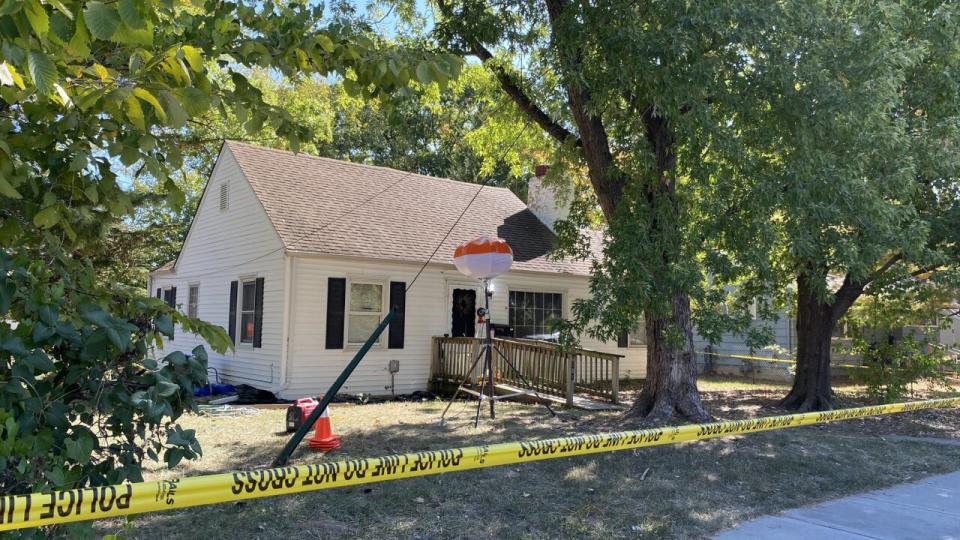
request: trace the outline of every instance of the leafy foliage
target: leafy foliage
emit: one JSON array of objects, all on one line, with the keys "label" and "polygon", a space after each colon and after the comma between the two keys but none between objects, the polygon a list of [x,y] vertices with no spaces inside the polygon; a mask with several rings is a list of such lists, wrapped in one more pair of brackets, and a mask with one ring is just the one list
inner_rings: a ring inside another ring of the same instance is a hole
[{"label": "leafy foliage", "polygon": [[[754,182],[743,196],[753,204],[744,207],[770,219],[744,221],[744,229],[765,240],[767,263],[754,265],[748,274],[758,289],[782,290],[796,280],[800,297],[813,299],[798,310],[799,372],[828,383],[829,378],[817,375],[826,364],[820,351],[830,351],[827,341],[836,322],[863,296],[899,294],[915,280],[957,281],[960,241],[960,162],[956,149],[960,144],[960,84],[943,74],[958,69],[960,11],[953,2],[904,3],[881,1],[848,3],[812,2],[786,4],[784,15],[790,23],[765,32],[751,53],[755,61],[738,79],[745,92],[755,93],[763,105],[743,111],[735,120],[747,147]],[[818,388],[819,396],[809,396],[804,377],[798,377],[786,406],[829,406],[830,387]]]},{"label": "leafy foliage", "polygon": [[956,370],[956,363],[948,360],[943,346],[939,345],[930,335],[922,335],[918,337],[906,336],[892,343],[880,342],[869,344],[863,340],[857,340],[848,351],[862,357],[865,368],[853,372],[852,376],[866,385],[868,394],[872,398],[885,403],[895,402],[911,394],[913,385],[920,382],[944,389],[950,389],[950,380],[947,373]]},{"label": "leafy foliage", "polygon": [[902,398],[910,392],[913,384],[920,382],[946,389],[950,387],[949,373],[957,371],[958,363],[947,355],[946,347],[939,342],[940,332],[948,329],[951,323],[950,309],[958,295],[958,289],[924,280],[914,280],[899,286],[897,290],[888,290],[881,294],[868,296],[851,308],[840,322],[848,337],[839,348],[840,353],[862,357],[866,369],[851,371],[852,376],[866,384],[869,394],[878,401],[891,402]]}]

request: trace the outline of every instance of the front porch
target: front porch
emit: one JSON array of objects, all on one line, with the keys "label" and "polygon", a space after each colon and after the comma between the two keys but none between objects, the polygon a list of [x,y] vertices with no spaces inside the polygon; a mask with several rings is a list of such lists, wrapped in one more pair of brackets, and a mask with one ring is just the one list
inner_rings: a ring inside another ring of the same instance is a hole
[{"label": "front porch", "polygon": [[[620,355],[584,349],[561,350],[556,343],[522,339],[494,338],[495,344],[520,373],[509,367],[501,356],[495,354],[493,358],[494,381],[496,389],[503,393],[514,393],[520,390],[532,390],[547,400],[564,403],[568,406],[589,409],[615,408],[619,407]],[[482,339],[471,337],[434,337],[432,344],[430,383],[432,387],[455,386],[465,379],[473,386],[477,386],[481,367],[480,362],[471,370],[480,349]]]}]

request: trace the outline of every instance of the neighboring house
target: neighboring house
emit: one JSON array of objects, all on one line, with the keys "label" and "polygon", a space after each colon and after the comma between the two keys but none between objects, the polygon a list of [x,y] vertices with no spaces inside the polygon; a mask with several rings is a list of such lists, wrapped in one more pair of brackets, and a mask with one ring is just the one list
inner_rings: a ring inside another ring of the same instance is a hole
[{"label": "neighboring house", "polygon": [[943,310],[941,317],[950,323],[947,328],[939,330],[939,342],[955,352],[956,355],[960,355],[960,300],[958,300]]},{"label": "neighboring house", "polygon": [[[770,327],[773,333],[773,342],[766,347],[750,349],[743,335],[728,332],[723,334],[719,343],[712,344],[697,333],[694,334],[694,347],[696,351],[704,351],[717,353],[768,358],[795,359],[796,350],[796,320],[784,312],[780,312],[778,320],[763,320],[757,317],[753,309],[754,317],[751,323],[754,327]],[[726,357],[697,354],[700,368],[723,375],[748,375],[771,380],[792,380],[792,373],[787,364],[750,361]]]},{"label": "neighboring house", "polygon": [[[223,146],[177,260],[150,273],[150,292],[191,315],[225,327],[236,342],[236,351],[221,355],[210,352],[210,363],[227,383],[246,383],[291,398],[324,392],[394,304],[401,312],[344,386],[344,393],[388,394],[391,390],[390,360],[400,361],[394,391],[402,394],[427,388],[433,335],[474,335],[475,308],[483,302],[479,283],[457,272],[451,261],[455,245],[483,234],[504,238],[514,249],[513,269],[493,281],[492,322],[511,325],[518,337],[548,334],[551,317],[569,317],[572,301],[588,296],[589,261],[551,261],[546,258],[556,239],[550,227],[565,211],[551,188],[535,177],[530,183],[530,209],[508,189],[472,184],[227,141]],[[585,338],[583,347],[622,355],[620,377],[644,377],[646,352],[640,335],[608,344]],[[179,329],[164,349],[189,351],[203,340]],[[427,259],[429,263],[408,293],[404,291]],[[464,219],[449,231],[469,203]]]}]

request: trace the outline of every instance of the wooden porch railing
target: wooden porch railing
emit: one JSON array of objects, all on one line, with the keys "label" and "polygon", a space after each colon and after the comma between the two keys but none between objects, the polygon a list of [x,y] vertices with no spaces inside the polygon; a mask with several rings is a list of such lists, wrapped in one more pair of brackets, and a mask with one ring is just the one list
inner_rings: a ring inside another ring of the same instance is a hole
[{"label": "wooden porch railing", "polygon": [[[496,338],[495,342],[498,347],[523,376],[523,378],[498,355],[494,354],[494,371],[497,383],[504,383],[563,398],[572,406],[575,393],[583,393],[615,402],[619,403],[619,369],[620,355],[584,349],[574,349],[564,353],[555,343],[529,340]],[[466,377],[470,368],[480,351],[481,339],[465,337],[434,337],[432,347],[431,381],[436,382],[458,383]],[[482,365],[478,362],[468,380],[474,384],[479,377]]]}]

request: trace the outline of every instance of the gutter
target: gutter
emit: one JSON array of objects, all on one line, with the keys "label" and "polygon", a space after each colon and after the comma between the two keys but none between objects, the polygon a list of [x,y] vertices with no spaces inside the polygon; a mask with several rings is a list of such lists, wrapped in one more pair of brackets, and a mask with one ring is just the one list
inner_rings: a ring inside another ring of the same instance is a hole
[{"label": "gutter", "polygon": [[280,385],[275,387],[274,393],[279,394],[284,391],[290,386],[287,377],[289,352],[290,346],[290,329],[293,310],[292,301],[292,284],[294,275],[293,266],[293,258],[288,252],[284,251],[284,264],[285,268],[284,285],[284,314],[282,326],[282,334],[280,368],[280,376],[279,374]]}]

